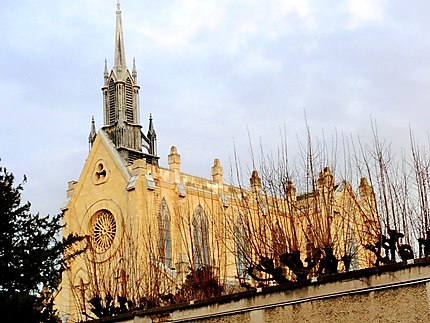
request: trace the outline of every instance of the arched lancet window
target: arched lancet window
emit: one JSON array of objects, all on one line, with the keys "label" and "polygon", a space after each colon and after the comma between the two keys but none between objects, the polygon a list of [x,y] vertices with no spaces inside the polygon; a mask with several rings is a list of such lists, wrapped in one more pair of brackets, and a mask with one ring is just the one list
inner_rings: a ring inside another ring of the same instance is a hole
[{"label": "arched lancet window", "polygon": [[276,266],[280,266],[281,265],[280,261],[280,257],[286,250],[286,241],[284,233],[279,222],[276,222],[272,230],[272,237],[273,257]]},{"label": "arched lancet window", "polygon": [[171,230],[170,215],[166,200],[163,198],[161,202],[158,214],[159,234],[159,242],[160,254],[163,259],[164,264],[169,268],[172,268],[172,249]]},{"label": "arched lancet window", "polygon": [[234,235],[236,254],[236,266],[238,275],[240,278],[247,277],[247,270],[249,266],[249,248],[246,237],[246,229],[243,220],[242,216],[239,216],[236,221],[236,224],[234,228]]},{"label": "arched lancet window", "polygon": [[349,256],[351,261],[349,270],[351,271],[354,270],[359,270],[358,247],[357,241],[354,230],[350,227],[348,227],[348,229],[346,239],[346,255]]},{"label": "arched lancet window", "polygon": [[205,265],[209,265],[209,242],[208,221],[205,213],[202,207],[200,205],[195,209],[192,221],[193,231],[193,249],[194,263],[196,268],[201,267]]}]

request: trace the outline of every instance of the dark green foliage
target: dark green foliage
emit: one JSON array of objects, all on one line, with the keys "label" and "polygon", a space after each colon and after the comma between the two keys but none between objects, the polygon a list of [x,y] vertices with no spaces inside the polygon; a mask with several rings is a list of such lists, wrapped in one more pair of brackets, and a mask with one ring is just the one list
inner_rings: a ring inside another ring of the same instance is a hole
[{"label": "dark green foliage", "polygon": [[58,238],[62,227],[61,220],[61,214],[53,216],[42,216],[30,213],[30,203],[21,204],[21,193],[26,179],[15,187],[13,174],[8,172],[5,167],[0,167],[0,308],[2,317],[5,321],[34,322],[55,322],[56,320],[52,306],[53,294],[61,278],[61,274],[66,260],[62,256],[65,249],[82,239],[76,236],[70,236],[62,241]]}]

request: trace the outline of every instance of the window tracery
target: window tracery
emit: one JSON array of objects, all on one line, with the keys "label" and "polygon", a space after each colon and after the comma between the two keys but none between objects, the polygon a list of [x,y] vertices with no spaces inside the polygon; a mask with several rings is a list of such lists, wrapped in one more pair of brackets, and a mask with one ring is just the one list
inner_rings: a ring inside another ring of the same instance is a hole
[{"label": "window tracery", "polygon": [[167,203],[164,197],[161,202],[158,214],[159,234],[159,240],[160,254],[163,259],[164,264],[169,268],[172,268],[172,247],[171,230],[170,215]]},{"label": "window tracery", "polygon": [[193,231],[193,237],[194,241],[193,249],[194,263],[196,268],[204,266],[209,264],[209,242],[208,221],[205,213],[202,207],[200,205],[195,209],[192,221]]},{"label": "window tracery", "polygon": [[110,248],[115,238],[117,227],[115,219],[112,213],[106,210],[102,210],[95,214],[92,228],[93,240],[94,248],[99,252],[104,252]]}]

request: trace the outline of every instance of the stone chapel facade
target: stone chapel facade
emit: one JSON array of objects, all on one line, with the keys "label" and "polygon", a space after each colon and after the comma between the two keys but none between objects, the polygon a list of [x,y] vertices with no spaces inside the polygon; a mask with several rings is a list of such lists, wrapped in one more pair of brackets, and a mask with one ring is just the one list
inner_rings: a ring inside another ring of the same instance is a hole
[{"label": "stone chapel facade", "polygon": [[[104,125],[97,132],[93,120],[89,140],[91,148],[78,180],[68,182],[67,201],[63,207],[65,227],[64,234],[76,233],[85,237],[86,252],[75,259],[64,273],[56,303],[61,315],[69,322],[84,320],[91,316],[89,300],[97,296],[104,298],[109,294],[136,299],[149,298],[153,295],[173,292],[180,287],[190,269],[210,265],[223,282],[233,289],[242,280],[252,284],[253,280],[247,275],[247,265],[260,254],[250,248],[259,244],[249,235],[241,235],[242,230],[251,228],[249,223],[245,226],[240,217],[246,213],[252,218],[289,218],[282,226],[297,233],[296,242],[300,247],[310,242],[300,230],[294,230],[295,226],[321,214],[312,214],[306,218],[299,212],[310,205],[308,196],[297,196],[292,182],[288,184],[288,204],[295,208],[279,210],[274,207],[276,198],[261,195],[261,179],[256,171],[252,174],[249,191],[223,182],[223,169],[219,160],[215,159],[212,168],[212,178],[206,179],[182,173],[179,153],[173,145],[168,158],[168,167],[161,167],[157,153],[157,136],[151,116],[146,135],[140,122],[139,95],[136,66],[134,62],[131,73],[126,64],[120,7],[118,3],[116,16],[115,54],[114,65],[109,73],[106,62],[104,71],[103,96]],[[354,226],[340,229],[345,236],[356,244],[356,254],[365,252],[358,247],[359,239],[371,239],[372,229],[378,226],[372,211],[373,191],[366,181],[362,179],[359,194],[355,194],[348,183],[335,185],[331,170],[327,168],[321,172],[315,196],[319,196],[319,204],[325,204],[324,211],[333,222],[322,224],[329,228],[339,222],[336,218],[348,219]],[[354,260],[356,268],[368,266],[372,259],[364,256]],[[238,242],[242,242],[242,248],[238,247]]]}]

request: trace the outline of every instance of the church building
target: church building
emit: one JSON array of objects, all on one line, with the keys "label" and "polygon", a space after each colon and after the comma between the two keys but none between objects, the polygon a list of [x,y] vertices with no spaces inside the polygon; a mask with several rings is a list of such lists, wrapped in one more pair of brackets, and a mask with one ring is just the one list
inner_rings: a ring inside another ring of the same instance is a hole
[{"label": "church building", "polygon": [[357,195],[348,182],[336,183],[329,167],[325,168],[319,173],[313,192],[298,196],[292,181],[285,184],[285,196],[271,196],[264,189],[259,173],[254,170],[249,182],[239,185],[228,185],[223,178],[223,167],[218,159],[214,160],[211,170],[212,178],[206,179],[181,172],[181,155],[173,145],[167,158],[167,167],[161,166],[163,158],[157,154],[157,133],[151,116],[146,130],[141,124],[140,117],[138,74],[134,60],[131,70],[127,67],[120,6],[118,2],[116,14],[115,51],[114,63],[110,71],[105,61],[102,91],[103,97],[103,126],[97,131],[93,118],[89,137],[90,151],[78,180],[68,182],[67,199],[62,208],[65,226],[63,234],[75,233],[86,237],[80,244],[86,251],[71,262],[64,273],[59,292],[56,298],[56,305],[65,322],[74,322],[97,317],[93,310],[110,302],[119,308],[143,305],[162,306],[163,296],[170,297],[180,292],[190,275],[205,267],[210,269],[209,275],[222,285],[221,293],[235,292],[246,286],[255,286],[272,272],[262,270],[261,259],[271,257],[276,268],[281,268],[284,277],[294,280],[294,273],[280,263],[279,256],[286,251],[302,251],[300,258],[310,257],[316,248],[336,245],[333,249],[338,259],[345,255],[350,255],[350,268],[339,264],[340,271],[368,267],[374,259],[363,248],[378,233],[379,225],[373,210],[373,190],[363,178]]}]

